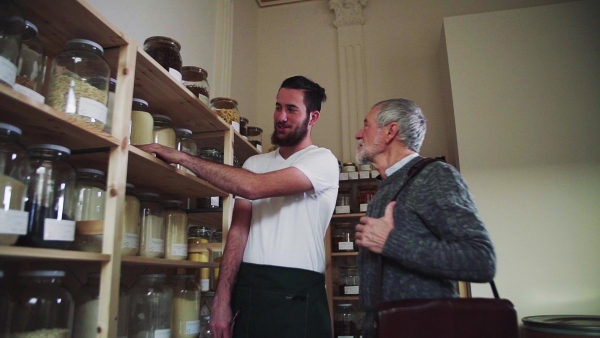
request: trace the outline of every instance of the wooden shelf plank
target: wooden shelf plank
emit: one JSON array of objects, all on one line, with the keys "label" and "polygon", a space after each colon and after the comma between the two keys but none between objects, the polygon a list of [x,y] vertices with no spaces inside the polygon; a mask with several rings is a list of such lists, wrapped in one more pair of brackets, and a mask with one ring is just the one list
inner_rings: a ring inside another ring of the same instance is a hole
[{"label": "wooden shelf plank", "polygon": [[357,256],[358,254],[359,253],[355,251],[353,252],[332,252],[331,255],[333,257],[342,257],[353,256]]},{"label": "wooden shelf plank", "polygon": [[333,296],[333,301],[358,301],[359,297],[360,296]]},{"label": "wooden shelf plank", "polygon": [[170,260],[162,258],[150,258],[138,256],[122,256],[122,264],[130,264],[139,265],[160,267],[181,268],[218,268],[220,263],[210,263],[198,262],[186,260]]},{"label": "wooden shelf plank", "polygon": [[365,213],[352,213],[350,214],[335,214],[332,216],[332,220],[351,219],[355,218],[359,218],[365,215]]},{"label": "wooden shelf plank", "polygon": [[31,259],[40,260],[38,259],[47,260],[70,261],[108,262],[110,259],[110,255],[97,253],[84,252],[67,250],[49,249],[11,246],[0,246],[0,258],[5,259],[15,259],[24,260]]}]

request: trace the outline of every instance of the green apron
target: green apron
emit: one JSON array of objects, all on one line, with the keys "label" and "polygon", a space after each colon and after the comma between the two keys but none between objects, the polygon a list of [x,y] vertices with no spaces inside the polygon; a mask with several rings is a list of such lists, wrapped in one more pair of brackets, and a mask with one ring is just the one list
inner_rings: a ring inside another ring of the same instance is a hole
[{"label": "green apron", "polygon": [[324,274],[302,269],[242,263],[238,275],[232,298],[232,309],[234,316],[237,312],[234,327],[233,338],[332,338],[330,316],[325,287]]}]

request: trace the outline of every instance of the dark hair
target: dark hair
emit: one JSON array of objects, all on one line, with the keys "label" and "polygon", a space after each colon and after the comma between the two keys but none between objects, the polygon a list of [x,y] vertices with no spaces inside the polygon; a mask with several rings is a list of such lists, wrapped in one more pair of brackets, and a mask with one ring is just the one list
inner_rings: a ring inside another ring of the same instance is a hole
[{"label": "dark hair", "polygon": [[304,100],[303,100],[307,110],[307,114],[313,111],[321,111],[321,103],[326,101],[325,89],[320,86],[315,82],[303,76],[294,76],[288,78],[284,80],[280,87],[280,88],[294,89],[298,89],[304,91]]}]

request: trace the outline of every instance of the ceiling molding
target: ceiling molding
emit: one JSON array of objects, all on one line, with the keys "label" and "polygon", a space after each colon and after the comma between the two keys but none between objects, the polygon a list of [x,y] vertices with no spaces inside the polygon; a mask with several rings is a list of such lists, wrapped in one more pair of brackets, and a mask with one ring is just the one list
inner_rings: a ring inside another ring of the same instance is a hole
[{"label": "ceiling molding", "polygon": [[315,1],[313,0],[256,0],[257,4],[261,7],[265,7],[279,5],[309,1]]}]

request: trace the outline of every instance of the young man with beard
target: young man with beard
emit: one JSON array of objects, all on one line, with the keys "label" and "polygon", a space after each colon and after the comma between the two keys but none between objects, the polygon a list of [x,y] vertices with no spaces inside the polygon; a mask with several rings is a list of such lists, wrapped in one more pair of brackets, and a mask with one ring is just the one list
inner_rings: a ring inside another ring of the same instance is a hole
[{"label": "young man with beard", "polygon": [[180,164],[217,187],[236,196],[232,220],[221,262],[219,279],[211,315],[210,325],[214,338],[242,337],[257,338],[282,337],[323,338],[332,336],[330,318],[324,282],[325,263],[324,236],[335,207],[338,188],[338,165],[336,157],[327,149],[312,145],[311,130],[320,117],[321,103],[326,100],[325,90],[316,83],[302,76],[295,76],[284,80],[277,94],[274,116],[274,130],[270,141],[280,147],[275,151],[250,157],[241,168],[217,164],[156,144],[140,146],[145,151],[155,153],[166,162]]},{"label": "young man with beard", "polygon": [[355,136],[358,142],[356,159],[360,163],[371,163],[379,173],[382,180],[379,189],[369,205],[365,217],[361,217],[356,228],[356,242],[359,247],[360,295],[359,303],[365,311],[365,317],[362,322],[363,337],[372,338],[378,336],[375,324],[378,303],[401,299],[458,297],[456,281],[487,282],[494,278],[496,265],[494,248],[466,185],[460,174],[454,167],[439,161],[428,164],[396,195],[406,181],[409,169],[423,158],[418,155],[426,133],[426,121],[420,109],[411,101],[404,99],[393,99],[377,103],[365,118],[363,127]]}]

